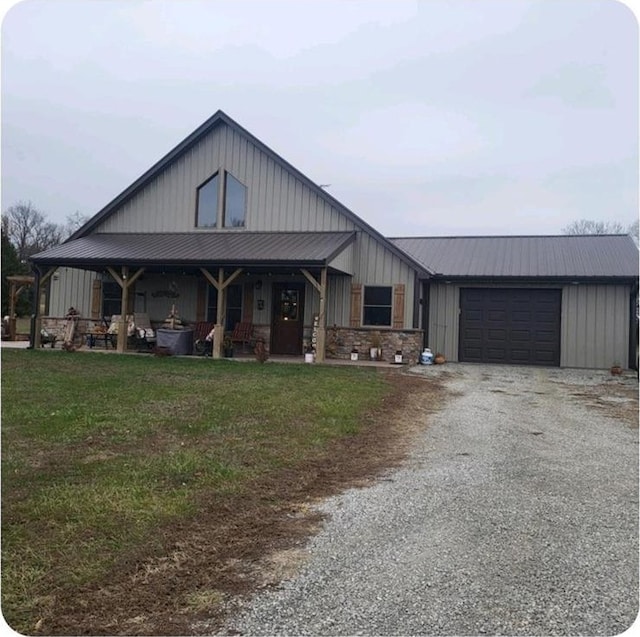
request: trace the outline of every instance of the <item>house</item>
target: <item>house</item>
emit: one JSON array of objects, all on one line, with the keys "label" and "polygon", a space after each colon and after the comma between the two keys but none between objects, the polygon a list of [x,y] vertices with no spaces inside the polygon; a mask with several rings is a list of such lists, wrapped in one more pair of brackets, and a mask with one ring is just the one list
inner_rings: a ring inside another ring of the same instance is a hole
[{"label": "house", "polygon": [[[383,334],[383,350],[390,361],[398,348],[411,359],[417,359],[424,340],[419,322],[420,282],[430,272],[340,203],[220,110],[128,187],[63,244],[32,257],[39,289],[49,288],[47,314],[62,317],[70,305],[92,319],[126,312],[146,312],[152,321],[163,321],[174,304],[184,321],[215,321],[217,335],[241,321],[252,323],[255,337],[263,338],[271,354],[302,354],[305,345],[315,342],[318,360],[323,360],[326,351],[347,357],[353,347],[368,351],[373,330]],[[123,352],[126,345],[124,324],[117,347]],[[220,356],[220,339],[216,339],[213,356]]]},{"label": "house", "polygon": [[[62,316],[71,305],[90,318],[137,312],[147,313],[155,324],[161,322],[175,306],[183,320],[215,322],[218,336],[239,322],[252,323],[255,338],[262,338],[271,354],[299,355],[313,342],[319,361],[326,356],[349,358],[351,350],[368,351],[374,333],[381,335],[384,359],[391,361],[396,350],[402,350],[406,360],[417,360],[424,345],[440,351],[450,360],[606,368],[616,359],[628,365],[635,332],[635,311],[638,286],[638,251],[629,237],[514,237],[386,238],[221,111],[216,113],[80,228],[67,242],[32,257],[39,296],[45,292],[47,315]],[[117,346],[122,352],[126,347],[124,323]],[[215,338],[214,356],[220,356],[220,338]]]}]

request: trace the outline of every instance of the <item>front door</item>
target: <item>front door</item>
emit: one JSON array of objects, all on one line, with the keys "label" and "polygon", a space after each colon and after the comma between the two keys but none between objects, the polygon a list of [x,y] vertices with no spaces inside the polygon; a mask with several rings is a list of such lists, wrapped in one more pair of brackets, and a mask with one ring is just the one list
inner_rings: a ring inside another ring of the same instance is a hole
[{"label": "front door", "polygon": [[298,355],[302,353],[304,306],[304,283],[273,283],[273,316],[271,334],[271,354]]}]

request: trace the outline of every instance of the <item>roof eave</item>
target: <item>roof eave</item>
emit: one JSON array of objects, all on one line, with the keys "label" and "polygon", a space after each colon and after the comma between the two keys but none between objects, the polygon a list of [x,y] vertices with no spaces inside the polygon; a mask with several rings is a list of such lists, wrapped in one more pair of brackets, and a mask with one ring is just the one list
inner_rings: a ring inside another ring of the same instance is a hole
[{"label": "roof eave", "polygon": [[504,283],[515,282],[519,283],[530,282],[538,284],[542,282],[565,283],[601,283],[608,282],[631,283],[638,281],[638,276],[628,275],[595,275],[591,276],[583,275],[567,275],[555,276],[537,275],[533,274],[529,275],[509,276],[485,275],[450,275],[439,273],[432,278],[436,282],[451,282]]}]

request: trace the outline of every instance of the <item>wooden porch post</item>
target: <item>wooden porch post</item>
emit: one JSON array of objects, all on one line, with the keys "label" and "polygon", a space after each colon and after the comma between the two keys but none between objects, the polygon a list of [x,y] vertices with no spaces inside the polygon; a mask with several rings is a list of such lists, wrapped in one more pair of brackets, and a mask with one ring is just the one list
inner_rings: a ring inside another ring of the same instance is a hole
[{"label": "wooden porch post", "polygon": [[15,341],[16,337],[16,316],[15,312],[16,300],[18,292],[16,289],[16,285],[17,285],[15,281],[10,281],[9,315],[9,341]]},{"label": "wooden porch post", "polygon": [[324,362],[325,358],[326,332],[326,303],[327,281],[327,268],[323,267],[321,271],[320,285],[319,322],[317,340],[317,346],[318,350],[316,354],[316,360],[319,362]]},{"label": "wooden porch post", "polygon": [[308,270],[301,268],[303,274],[319,293],[319,306],[318,325],[316,357],[316,362],[324,362],[325,358],[326,338],[326,302],[327,280],[327,268],[325,265],[321,271],[319,284],[315,278]]},{"label": "wooden porch post", "polygon": [[127,331],[128,325],[127,318],[127,310],[129,294],[129,289],[143,273],[145,269],[143,268],[138,269],[132,276],[129,276],[129,266],[122,266],[121,271],[121,277],[112,267],[107,267],[107,269],[116,282],[121,286],[121,310],[120,321],[118,326],[117,351],[123,354],[127,348]]},{"label": "wooden porch post", "polygon": [[214,336],[212,346],[212,358],[217,359],[221,358],[222,352],[222,345],[224,337],[224,321],[226,302],[226,289],[230,283],[238,277],[242,273],[242,268],[237,269],[225,280],[223,267],[219,267],[218,272],[218,277],[216,278],[205,268],[199,268],[205,277],[216,289],[218,293],[218,297],[216,311],[216,319]]},{"label": "wooden porch post", "polygon": [[44,287],[48,281],[57,269],[57,266],[53,266],[41,276],[37,268],[36,286],[34,298],[35,310],[34,331],[35,329],[33,347],[34,349],[39,348],[41,344],[41,326],[42,322],[41,317],[40,310],[42,295],[44,291]]}]

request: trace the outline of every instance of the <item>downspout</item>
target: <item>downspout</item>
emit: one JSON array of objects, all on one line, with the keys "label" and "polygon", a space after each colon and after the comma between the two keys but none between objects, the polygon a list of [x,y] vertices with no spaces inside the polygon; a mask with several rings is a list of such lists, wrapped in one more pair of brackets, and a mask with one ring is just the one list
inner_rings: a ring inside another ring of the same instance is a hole
[{"label": "downspout", "polygon": [[423,348],[429,347],[429,325],[430,303],[430,280],[426,278],[423,282],[422,315],[423,343]]},{"label": "downspout", "polygon": [[420,315],[421,293],[420,280],[418,274],[414,272],[413,301],[412,329],[419,329],[420,321]]},{"label": "downspout", "polygon": [[631,290],[630,297],[629,324],[629,350],[628,354],[629,358],[628,363],[628,368],[638,371],[638,361],[637,357],[639,333],[638,332],[638,317],[637,313],[638,307],[638,282],[636,281]]}]

